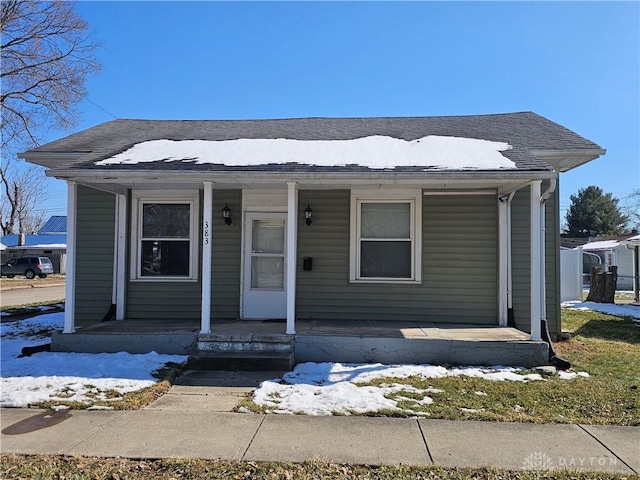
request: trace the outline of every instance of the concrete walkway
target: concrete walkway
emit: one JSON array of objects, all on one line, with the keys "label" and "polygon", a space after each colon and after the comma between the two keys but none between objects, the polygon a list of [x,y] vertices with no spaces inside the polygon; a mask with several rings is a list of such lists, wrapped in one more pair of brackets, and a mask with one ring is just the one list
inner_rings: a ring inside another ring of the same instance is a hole
[{"label": "concrete walkway", "polygon": [[0,409],[1,449],[3,453],[52,454],[139,458],[194,458],[255,461],[301,461],[319,459],[340,463],[434,465],[446,467],[477,467],[490,466],[507,469],[542,468],[640,473],[640,427],[589,426],[583,425],[536,425],[532,424],[367,417],[324,417],[246,414],[228,412],[264,379],[277,377],[279,372],[188,372],[168,394],[141,411],[57,411],[22,409]]}]

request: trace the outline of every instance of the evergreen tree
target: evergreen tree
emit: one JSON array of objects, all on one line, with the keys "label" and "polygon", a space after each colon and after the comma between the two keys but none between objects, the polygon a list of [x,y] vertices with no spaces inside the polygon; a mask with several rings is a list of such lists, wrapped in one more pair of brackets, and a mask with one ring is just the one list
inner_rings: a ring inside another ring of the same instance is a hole
[{"label": "evergreen tree", "polygon": [[622,214],[618,206],[619,199],[613,197],[611,193],[604,194],[603,190],[596,186],[590,186],[578,191],[577,195],[570,195],[571,204],[566,216],[567,227],[565,233],[566,237],[586,237],[622,234],[625,230],[628,218]]}]

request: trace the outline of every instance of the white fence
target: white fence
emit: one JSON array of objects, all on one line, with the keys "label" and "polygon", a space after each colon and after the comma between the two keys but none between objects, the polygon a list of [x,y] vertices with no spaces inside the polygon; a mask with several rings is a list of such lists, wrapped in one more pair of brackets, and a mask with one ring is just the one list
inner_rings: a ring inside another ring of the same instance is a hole
[{"label": "white fence", "polygon": [[582,301],[583,287],[583,252],[581,247],[573,249],[561,249],[560,254],[560,269],[561,285],[560,290],[562,302],[569,301]]}]

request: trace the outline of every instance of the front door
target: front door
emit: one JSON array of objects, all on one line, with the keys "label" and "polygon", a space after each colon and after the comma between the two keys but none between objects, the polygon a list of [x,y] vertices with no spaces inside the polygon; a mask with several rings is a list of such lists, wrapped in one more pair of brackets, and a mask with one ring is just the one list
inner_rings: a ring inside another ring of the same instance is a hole
[{"label": "front door", "polygon": [[250,319],[281,319],[286,318],[286,213],[247,213],[245,223],[245,233],[243,285],[243,318]]}]

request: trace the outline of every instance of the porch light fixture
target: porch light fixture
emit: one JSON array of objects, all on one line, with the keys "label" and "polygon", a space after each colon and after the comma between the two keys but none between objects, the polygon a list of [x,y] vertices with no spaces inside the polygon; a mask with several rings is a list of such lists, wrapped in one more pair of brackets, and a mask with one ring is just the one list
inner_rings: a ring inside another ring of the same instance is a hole
[{"label": "porch light fixture", "polygon": [[306,225],[309,226],[313,223],[312,222],[313,211],[308,204],[307,208],[304,210],[305,220]]},{"label": "porch light fixture", "polygon": [[225,206],[222,210],[222,215],[224,219],[225,224],[227,225],[231,225],[232,223],[232,219],[230,215],[231,212],[229,206],[228,208],[228,204],[225,204]]}]

